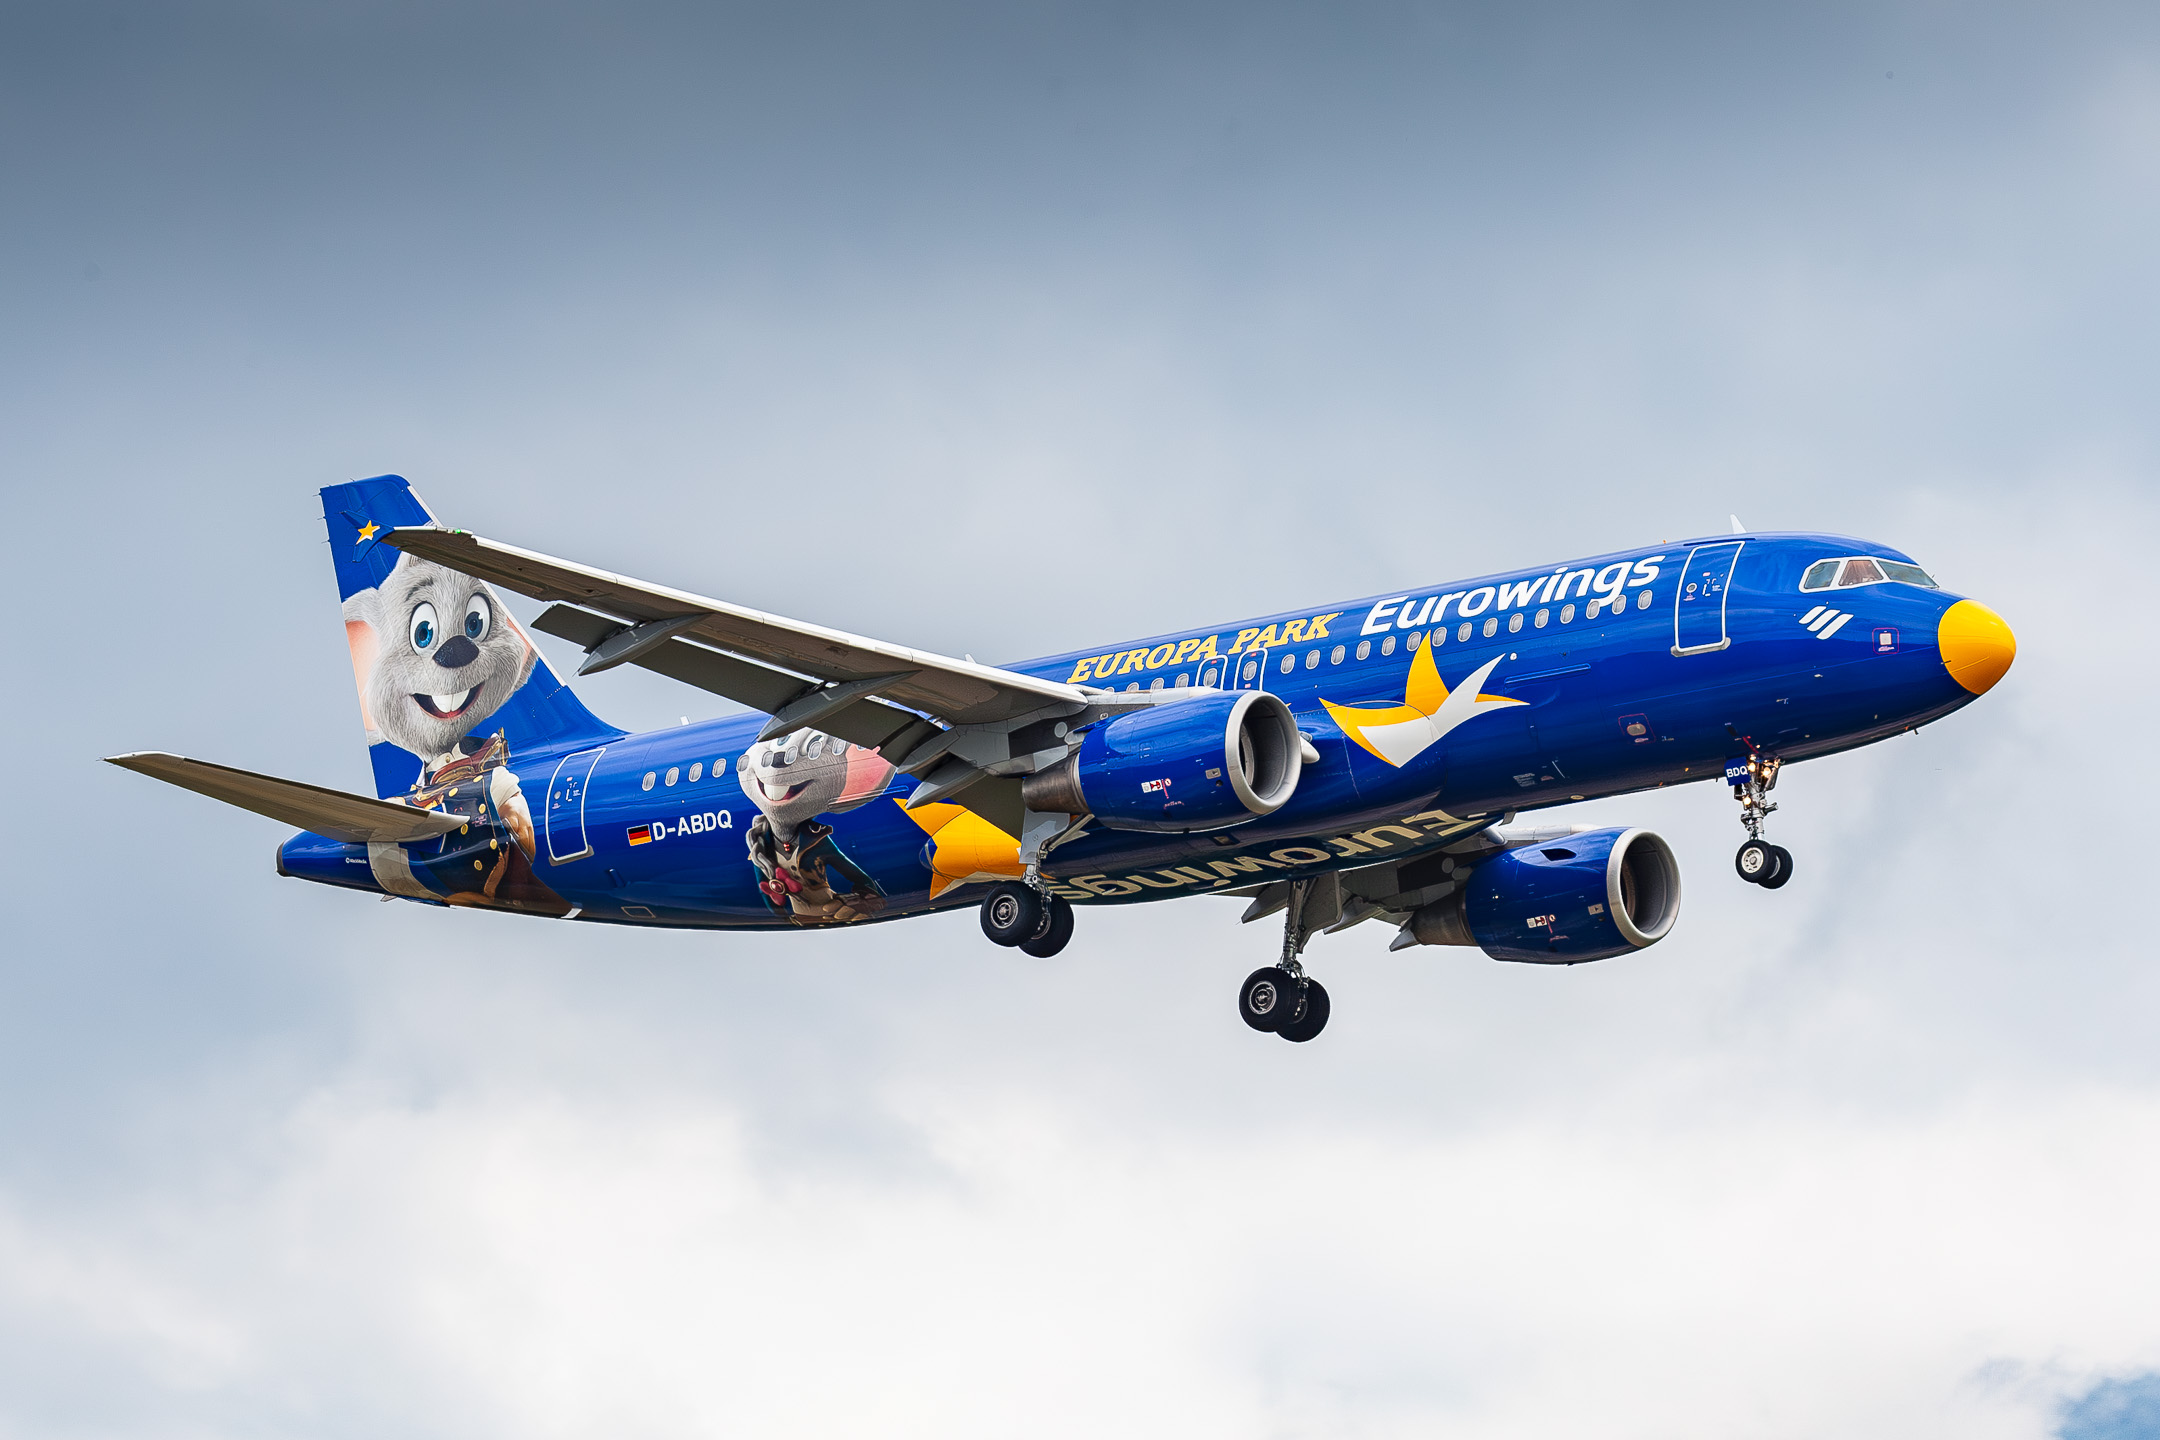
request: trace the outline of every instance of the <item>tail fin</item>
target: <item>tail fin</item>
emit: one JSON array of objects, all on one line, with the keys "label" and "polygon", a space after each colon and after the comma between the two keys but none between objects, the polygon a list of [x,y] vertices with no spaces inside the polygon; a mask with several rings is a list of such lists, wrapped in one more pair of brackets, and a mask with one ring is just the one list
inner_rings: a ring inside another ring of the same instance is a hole
[{"label": "tail fin", "polygon": [[559,679],[492,589],[481,581],[379,544],[378,536],[399,526],[434,525],[436,520],[405,480],[392,474],[324,488],[321,494],[378,796],[405,795],[459,756],[474,756],[498,736],[511,756],[601,743],[625,733],[595,718]]}]

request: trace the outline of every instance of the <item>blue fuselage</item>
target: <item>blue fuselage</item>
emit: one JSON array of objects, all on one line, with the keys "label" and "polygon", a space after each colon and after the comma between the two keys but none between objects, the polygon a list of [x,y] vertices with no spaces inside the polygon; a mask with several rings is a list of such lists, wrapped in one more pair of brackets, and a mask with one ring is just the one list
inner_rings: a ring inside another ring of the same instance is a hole
[{"label": "blue fuselage", "polygon": [[[1433,847],[1453,822],[1722,776],[1726,760],[1756,747],[1789,763],[1865,744],[1942,717],[1975,697],[1946,667],[1937,627],[1960,597],[1907,580],[1803,591],[1803,577],[1828,556],[1911,562],[1883,546],[1829,535],[1785,534],[1686,541],[1280,614],[1212,630],[1187,630],[1012,666],[1031,675],[1109,689],[1262,688],[1285,700],[1317,754],[1282,809],[1227,830],[1186,835],[1095,829],[1055,849],[1043,869],[1057,892],[1082,904],[1157,899],[1360,865]],[[745,854],[760,807],[744,786],[771,782],[742,766],[765,717],[741,715],[512,758],[537,828],[535,870],[586,919],[703,927],[786,927],[796,922]],[[823,819],[836,869],[875,882],[881,919],[975,903],[982,890],[935,873],[940,837],[902,806],[916,782],[896,774]],[[1522,703],[1491,706],[1400,764],[1345,730],[1328,706],[1376,711],[1403,704],[1413,656],[1427,638],[1440,679],[1451,688],[1497,659],[1480,692]],[[367,889],[380,888],[367,850],[303,833],[279,852],[284,873]],[[411,851],[458,864],[456,834]]]}]

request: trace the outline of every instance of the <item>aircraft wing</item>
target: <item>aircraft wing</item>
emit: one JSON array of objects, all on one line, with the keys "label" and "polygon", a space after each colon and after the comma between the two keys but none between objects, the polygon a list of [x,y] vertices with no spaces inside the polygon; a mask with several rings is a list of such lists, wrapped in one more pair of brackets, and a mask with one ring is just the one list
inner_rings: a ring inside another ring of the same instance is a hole
[{"label": "aircraft wing", "polygon": [[345,843],[414,842],[433,839],[469,823],[467,818],[355,795],[161,752],[141,752],[109,757],[107,762]]},{"label": "aircraft wing", "polygon": [[591,653],[580,674],[633,662],[775,716],[767,735],[806,725],[900,756],[938,731],[910,710],[934,717],[952,726],[1000,726],[1045,713],[1064,713],[1089,703],[1091,692],[1080,687],[884,642],[653,584],[495,542],[461,531],[411,526],[385,532],[383,542],[412,555],[479,577],[534,599],[559,602],[537,621],[537,628],[583,645]]}]

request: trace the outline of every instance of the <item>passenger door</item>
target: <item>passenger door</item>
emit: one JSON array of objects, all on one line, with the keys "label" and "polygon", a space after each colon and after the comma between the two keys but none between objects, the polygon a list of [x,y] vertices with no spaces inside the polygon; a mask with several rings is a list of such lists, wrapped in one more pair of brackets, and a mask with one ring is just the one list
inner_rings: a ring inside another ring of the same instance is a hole
[{"label": "passenger door", "polygon": [[558,865],[590,855],[594,851],[585,830],[585,793],[591,774],[604,750],[604,746],[567,755],[558,765],[548,787],[545,822],[550,863]]},{"label": "passenger door", "polygon": [[1732,541],[1696,546],[1690,553],[1679,579],[1675,607],[1675,637],[1671,653],[1677,657],[1726,649],[1730,642],[1726,629],[1726,605],[1730,576],[1745,541]]}]

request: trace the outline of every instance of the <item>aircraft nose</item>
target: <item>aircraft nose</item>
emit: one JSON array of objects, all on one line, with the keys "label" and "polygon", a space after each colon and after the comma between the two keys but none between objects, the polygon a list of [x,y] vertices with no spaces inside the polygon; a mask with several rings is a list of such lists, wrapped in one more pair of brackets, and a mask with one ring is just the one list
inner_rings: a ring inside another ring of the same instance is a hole
[{"label": "aircraft nose", "polygon": [[1937,642],[1944,668],[1961,687],[1978,696],[1996,684],[2011,665],[2017,650],[2014,634],[1999,614],[1973,600],[1963,599],[1950,606],[1939,619]]}]

